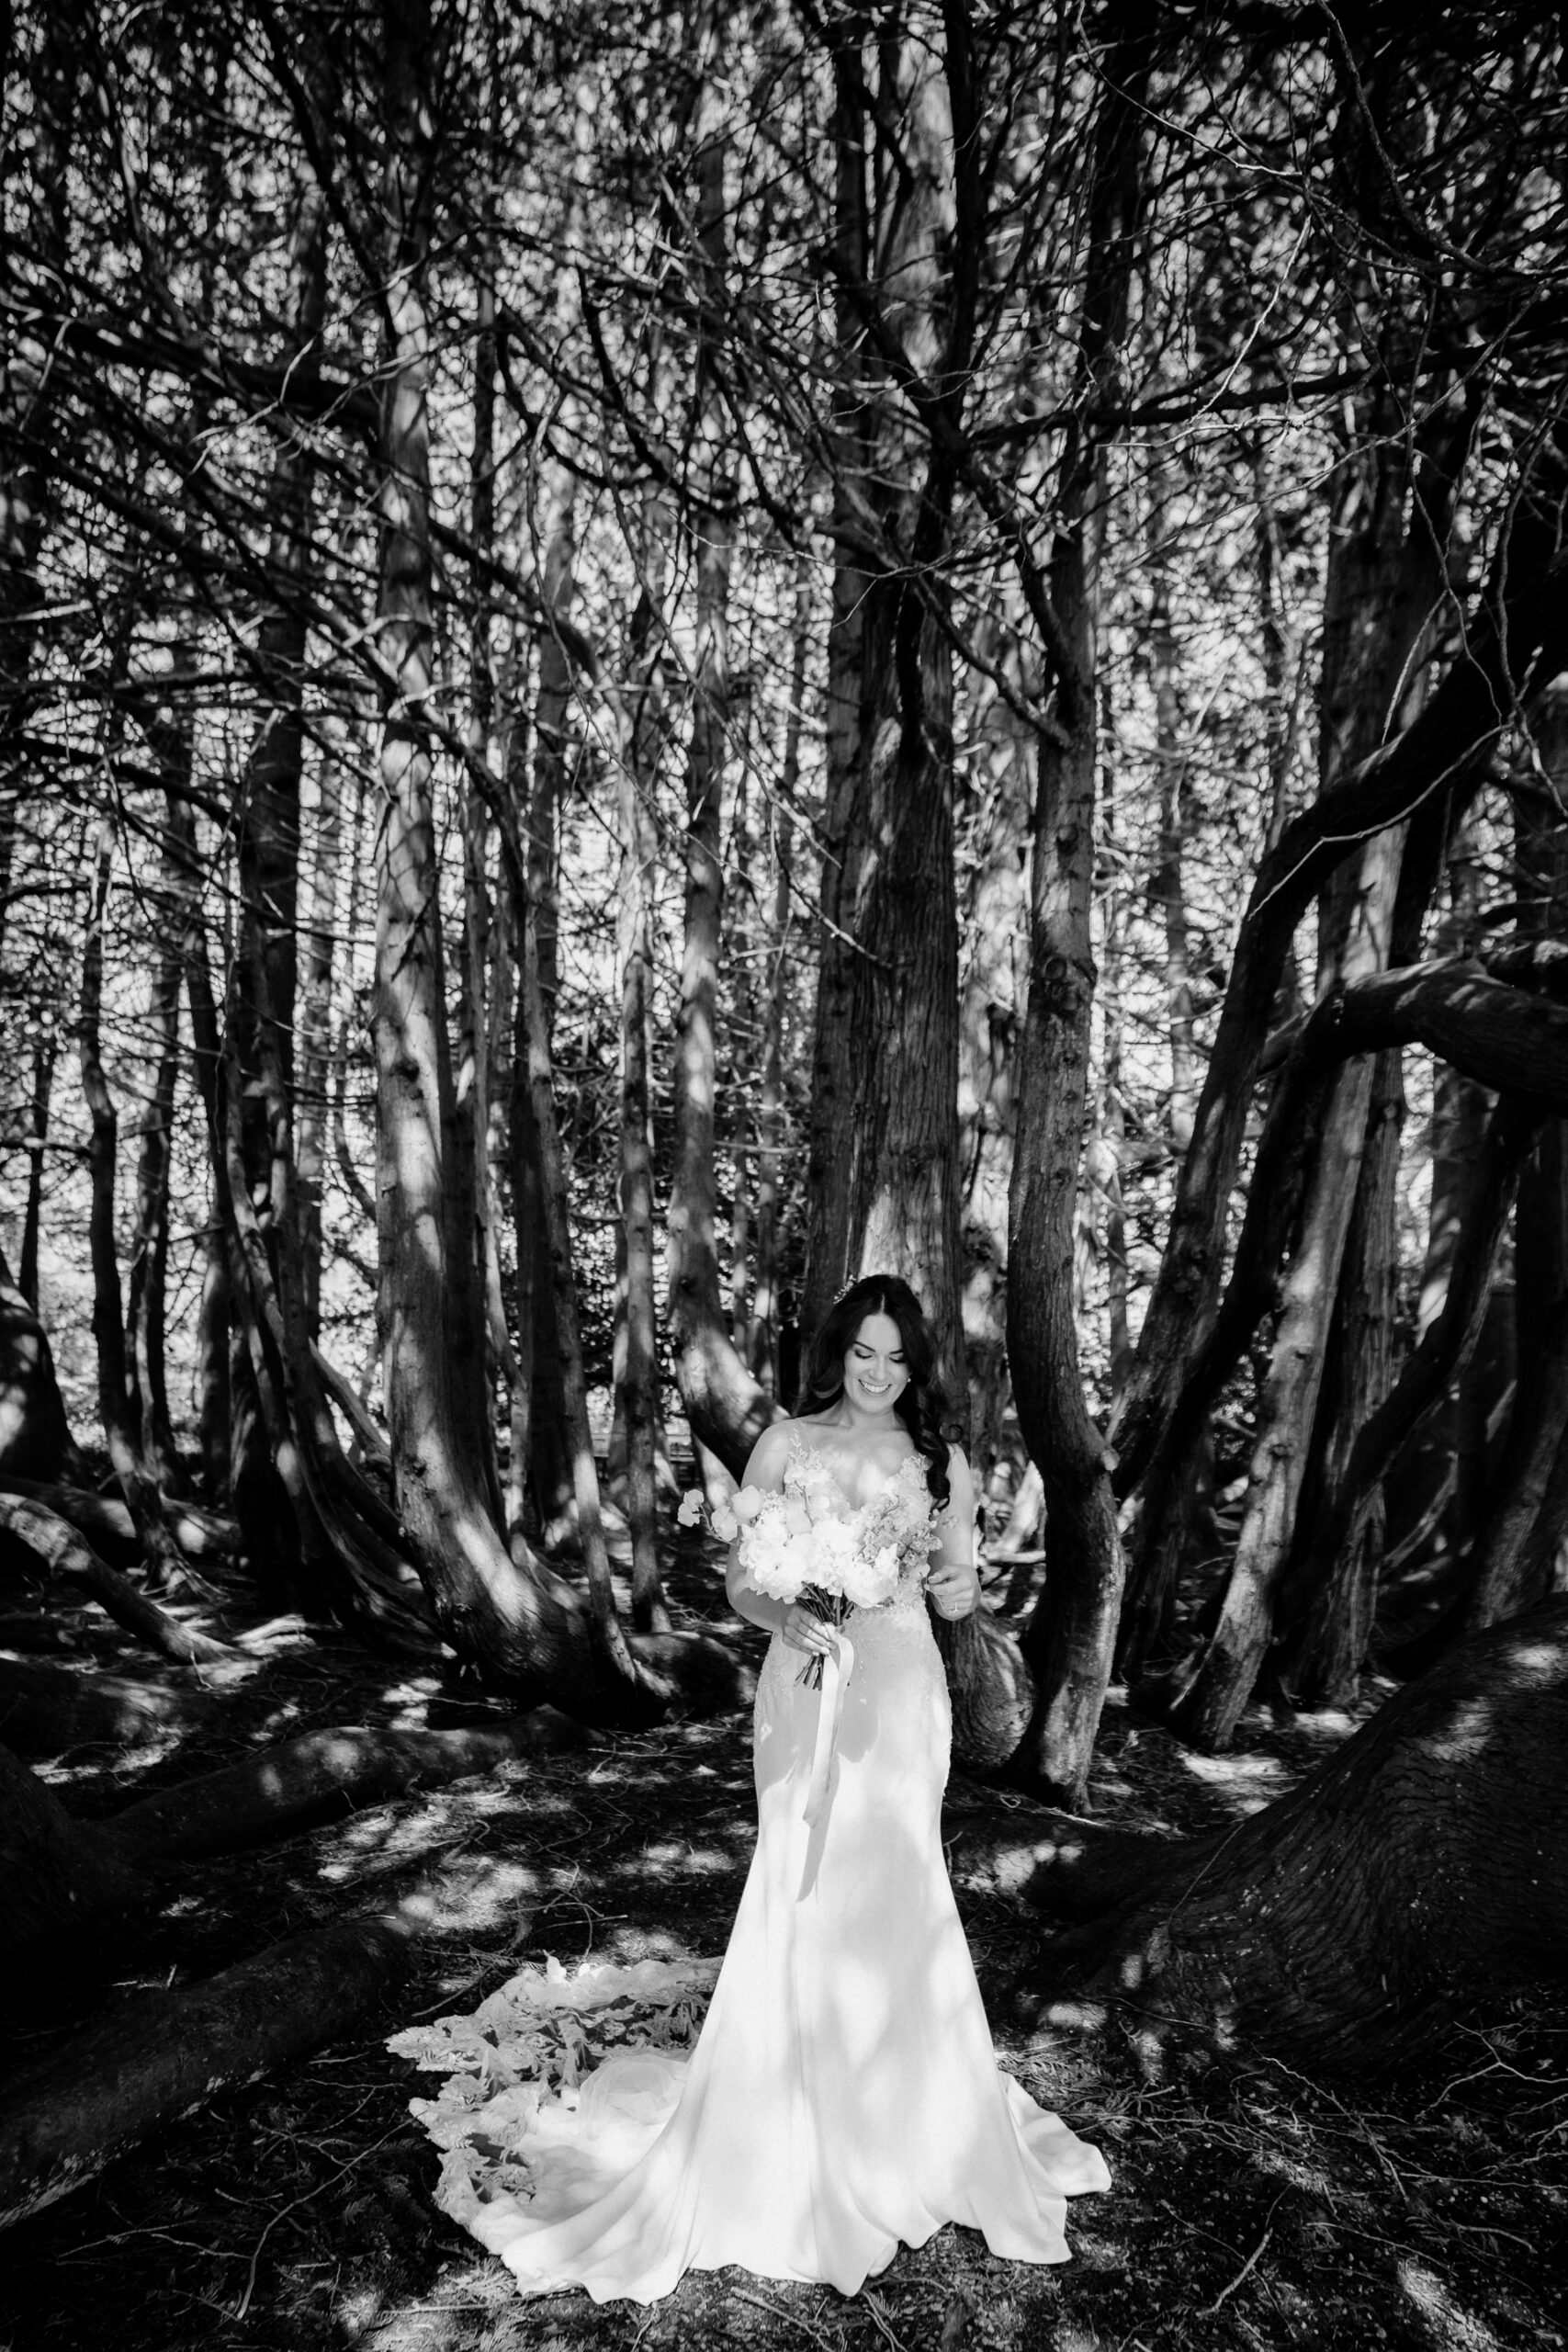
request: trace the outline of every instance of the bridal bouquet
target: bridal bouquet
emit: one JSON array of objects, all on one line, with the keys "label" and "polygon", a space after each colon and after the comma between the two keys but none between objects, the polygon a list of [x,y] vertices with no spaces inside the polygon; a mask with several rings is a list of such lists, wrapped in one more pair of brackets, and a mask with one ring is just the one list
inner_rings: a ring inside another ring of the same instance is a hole
[{"label": "bridal bouquet", "polygon": [[[709,1518],[714,1533],[726,1543],[739,1539],[738,1559],[754,1589],[787,1603],[797,1601],[837,1629],[853,1610],[876,1610],[890,1601],[904,1568],[929,1555],[932,1512],[928,1498],[912,1496],[906,1481],[896,1481],[871,1501],[849,1511],[830,1478],[824,1475],[807,1478],[803,1493],[741,1487],[728,1505],[716,1506]],[[688,1491],[677,1511],[680,1522],[691,1526],[705,1514],[695,1491]],[[813,1688],[821,1685],[822,1657],[810,1658],[798,1678]]]}]

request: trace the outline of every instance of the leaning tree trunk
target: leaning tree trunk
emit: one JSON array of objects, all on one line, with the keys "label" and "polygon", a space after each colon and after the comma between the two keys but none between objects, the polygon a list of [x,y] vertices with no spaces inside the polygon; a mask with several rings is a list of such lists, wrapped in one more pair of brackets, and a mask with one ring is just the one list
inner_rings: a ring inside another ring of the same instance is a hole
[{"label": "leaning tree trunk", "polygon": [[[1080,1811],[1111,1667],[1122,1589],[1123,1560],[1111,1482],[1113,1459],[1087,1411],[1073,1307],[1075,1229],[1096,974],[1091,942],[1096,789],[1098,571],[1107,479],[1104,451],[1081,423],[1068,432],[1049,593],[1057,623],[1055,727],[1040,738],[1033,839],[1028,998],[1021,1052],[1017,1134],[1010,1202],[1008,1347],[1021,1432],[1043,1483],[1048,1577],[1024,1641],[1039,1683],[1037,1705],[1017,1767],[1034,1787]],[[1097,120],[1089,193],[1089,239],[1078,374],[1086,395],[1111,396],[1126,323],[1142,182],[1140,142],[1147,61],[1133,54],[1114,61]]]},{"label": "leaning tree trunk", "polygon": [[[1273,1631],[1275,1600],[1286,1568],[1301,1497],[1345,1250],[1357,1198],[1371,1099],[1372,1065],[1361,1057],[1340,1069],[1324,1118],[1299,1242],[1285,1282],[1283,1303],[1260,1403],[1243,1524],[1214,1634],[1175,1713],[1183,1734],[1211,1750],[1228,1746],[1248,1701]],[[1337,958],[1339,978],[1349,978],[1386,964],[1388,933],[1399,851],[1398,837],[1387,833],[1367,843],[1359,872],[1361,937]]]},{"label": "leaning tree trunk", "polygon": [[[1517,1990],[1568,1978],[1568,1602],[1555,1602],[1471,1641],[1387,1702],[1362,1730],[1293,1792],[1216,1838],[1175,1845],[1149,1839],[1141,1883],[1131,1900],[1052,1945],[1030,2005],[1068,1993],[1117,2007],[1146,2046],[1172,2029],[1210,2036],[1228,2051],[1255,2044],[1312,2071],[1382,2075],[1427,2057],[1439,2030],[1455,2019],[1500,2018]],[[1051,1902],[1048,1873],[1038,1891]]]},{"label": "leaning tree trunk", "polygon": [[1371,833],[1410,818],[1414,830],[1444,785],[1456,804],[1473,793],[1512,711],[1568,663],[1568,560],[1556,552],[1544,481],[1516,508],[1509,538],[1452,665],[1416,719],[1290,823],[1258,869],[1239,933],[1229,982],[1195,1117],[1193,1139],[1181,1166],[1168,1244],[1141,1330],[1134,1375],[1111,1434],[1119,1454],[1118,1487],[1128,1492],[1144,1474],[1194,1363],[1213,1330],[1224,1258],[1224,1228],[1257,1067],[1264,1046],[1282,962],[1298,922],[1331,872]]},{"label": "leaning tree trunk", "polygon": [[[1562,1508],[1551,1471],[1568,1424],[1568,1123],[1557,1117],[1543,1123],[1522,1172],[1516,1208],[1514,1264],[1515,1387],[1508,1432],[1474,1552],[1477,1577],[1465,1616],[1472,1631],[1495,1623],[1543,1596],[1563,1529],[1549,1524],[1535,1532],[1546,1508]],[[1536,731],[1542,769],[1552,789],[1537,799],[1529,784],[1515,799],[1515,874],[1517,933],[1523,940],[1562,940],[1568,900],[1568,833],[1560,801],[1568,778],[1568,691],[1557,686],[1546,699]]]}]

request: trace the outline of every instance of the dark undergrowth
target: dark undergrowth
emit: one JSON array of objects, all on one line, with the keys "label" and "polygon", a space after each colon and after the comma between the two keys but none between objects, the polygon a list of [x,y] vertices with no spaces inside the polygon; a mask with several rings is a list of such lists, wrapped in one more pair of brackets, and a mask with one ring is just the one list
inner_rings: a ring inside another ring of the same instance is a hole
[{"label": "dark undergrowth", "polygon": [[[948,2227],[853,2299],[733,2272],[693,2276],[657,2307],[594,2306],[582,2295],[519,2301],[507,2273],[434,2211],[434,2155],[406,2108],[425,2084],[381,2046],[393,2028],[475,2004],[527,1958],[721,1952],[752,1842],[748,1724],[739,1717],[613,1739],[380,1805],[261,1852],[181,1869],[178,1899],[143,1935],[21,1991],[0,2027],[0,2063],[27,2067],[109,2000],[211,1973],[288,1934],[383,1904],[441,1866],[440,1923],[398,1999],[312,2062],[213,2102],[0,2242],[0,2346],[14,2352],[172,2352],[196,2346],[273,2352],[576,2352],[579,2346],[942,2347],[1053,2347],[1053,2352],[1198,2352],[1286,2346],[1470,2352],[1568,2341],[1568,2013],[1517,2006],[1457,2039],[1420,2081],[1374,2092],[1310,2083],[1277,2064],[1179,2056],[1151,2084],[1120,2040],[1022,2039],[1006,2026],[1004,1988],[1049,1959],[1038,1925],[1005,1899],[958,1887],[1005,2061],[1110,2156],[1113,2190],[1070,2211],[1071,2265],[1044,2271],[994,2259],[973,2233]],[[76,1812],[97,1815],[265,1742],[333,1722],[416,1724],[479,1719],[492,1704],[446,1668],[387,1664],[291,1618],[237,1613],[243,1660],[201,1676],[221,1701],[196,1728],[134,1749],[83,1751],[40,1769]],[[1348,1717],[1250,1718],[1235,1758],[1195,1759],[1112,1704],[1097,1770],[1095,1803],[1103,1818],[1190,1833],[1223,1823],[1280,1793],[1351,1724]],[[137,1656],[88,1611],[66,1607],[0,1623],[0,1645],[188,1688],[197,1676]],[[687,1623],[713,1610],[714,1580],[692,1549],[678,1563],[674,1596]]]}]

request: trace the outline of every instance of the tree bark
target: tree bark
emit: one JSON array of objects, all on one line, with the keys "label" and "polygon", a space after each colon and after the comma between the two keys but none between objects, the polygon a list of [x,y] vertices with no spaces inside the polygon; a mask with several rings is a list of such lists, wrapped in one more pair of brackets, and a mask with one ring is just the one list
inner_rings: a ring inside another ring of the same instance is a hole
[{"label": "tree bark", "polygon": [[[296,1182],[305,1329],[312,1345],[320,1340],[322,1226],[327,1153],[339,883],[343,859],[344,776],[337,759],[323,754],[319,771],[309,920],[305,929],[305,965],[299,1011],[299,1060],[296,1091]],[[352,954],[352,930],[344,929],[344,961]]]},{"label": "tree bark", "polygon": [[[1450,1383],[1461,1374],[1483,1331],[1492,1275],[1526,1155],[1539,1124],[1532,1113],[1505,1100],[1484,1130],[1468,1173],[1462,1215],[1455,1220],[1447,1286],[1440,1310],[1421,1334],[1391,1389],[1361,1423],[1325,1504],[1312,1516],[1310,1543],[1292,1568],[1280,1605],[1281,1623],[1301,1624],[1305,1611],[1318,1611],[1310,1627],[1295,1636],[1303,1648],[1326,1638],[1331,1590],[1340,1564],[1352,1553],[1356,1522],[1397,1456],[1442,1403]],[[1297,1678],[1292,1646],[1288,1672],[1293,1684]]]},{"label": "tree bark", "polygon": [[184,1482],[168,1412],[164,1349],[172,1147],[179,1052],[178,1017],[182,976],[180,947],[186,930],[183,899],[195,886],[194,842],[188,803],[168,795],[161,881],[157,900],[160,928],[148,1021],[155,1070],[152,1092],[144,1103],[138,1165],[136,1217],[128,1283],[129,1408],[144,1472],[160,1493],[176,1492]]},{"label": "tree bark", "polygon": [[156,1590],[177,1579],[177,1561],[163,1522],[156,1489],[148,1484],[130,1415],[130,1382],[116,1238],[115,1201],[118,1118],[99,1048],[104,983],[104,927],[117,843],[112,816],[101,823],[83,964],[80,1012],[77,1032],[82,1084],[91,1120],[88,1161],[90,1179],[89,1248],[94,1286],[93,1329],[96,1345],[99,1413],[113,1469],[145,1553],[149,1580]]},{"label": "tree bark", "polygon": [[[1168,1246],[1140,1334],[1134,1375],[1111,1431],[1126,1488],[1137,1483],[1212,1324],[1224,1255],[1224,1224],[1249,1101],[1284,952],[1302,913],[1355,842],[1409,816],[1446,781],[1451,802],[1472,793],[1517,704],[1568,664],[1568,562],[1554,554],[1543,515],[1527,502],[1517,509],[1509,544],[1454,662],[1417,718],[1289,824],[1259,868],[1242,924],[1222,1014],[1195,1117],[1193,1141],[1182,1164]],[[1412,1042],[1387,1033],[1375,1043]]]},{"label": "tree bark", "polygon": [[[1228,1746],[1248,1701],[1273,1631],[1274,1602],[1288,1562],[1303,1491],[1345,1251],[1357,1204],[1371,1096],[1373,1062],[1364,1056],[1341,1069],[1325,1114],[1304,1206],[1301,1238],[1284,1285],[1282,1308],[1262,1393],[1242,1528],[1213,1637],[1172,1719],[1200,1745],[1212,1749]],[[1349,982],[1385,965],[1401,844],[1398,834],[1385,833],[1366,843],[1358,872],[1355,902],[1344,910],[1342,935],[1328,942],[1326,978]]]},{"label": "tree bark", "polygon": [[[1122,1589],[1123,1562],[1111,1478],[1114,1460],[1086,1408],[1074,1314],[1074,1238],[1096,975],[1091,941],[1098,700],[1096,638],[1106,457],[1083,423],[1068,427],[1050,571],[1050,596],[1059,635],[1055,728],[1041,735],[1033,833],[1029,989],[1020,1066],[1017,1137],[1010,1201],[1008,1346],[1021,1430],[1043,1483],[1048,1575],[1024,1641],[1038,1683],[1038,1702],[1018,1767],[1044,1795],[1076,1812],[1085,1808],[1089,1769],[1111,1667]],[[1148,57],[1137,49],[1113,55],[1096,121],[1088,193],[1089,224],[1077,372],[1084,392],[1108,396],[1119,372],[1142,199],[1141,135]]]},{"label": "tree bark", "polygon": [[1054,1945],[1028,2009],[1066,1991],[1120,2008],[1150,2050],[1172,2029],[1199,2032],[1227,2049],[1261,2047],[1309,2070],[1380,2076],[1423,2059],[1453,2018],[1495,2017],[1516,1990],[1562,1980],[1568,1962],[1568,1603],[1556,1602],[1471,1641],[1396,1697],[1294,1792],[1239,1824],[1216,1849],[1210,1840],[1151,1849],[1145,1892]]},{"label": "tree bark", "polygon": [[[593,1641],[579,1598],[541,1569],[514,1566],[491,1512],[479,1426],[483,1408],[483,1330],[470,1250],[471,1202],[459,1194],[452,1144],[455,1102],[446,1018],[427,702],[434,682],[428,424],[429,331],[425,300],[433,154],[425,98],[431,59],[428,0],[389,0],[385,17],[389,348],[383,381],[380,650],[387,677],[380,764],[382,805],[376,842],[378,922],[372,1021],[378,1074],[378,1194],[383,1363],[396,1499],[441,1625],[460,1653],[511,1684],[549,1690],[591,1708],[647,1712],[621,1638],[596,1598]],[[549,1095],[547,1046],[533,1083],[535,1126]],[[542,1002],[527,1006],[531,1059],[542,1043]],[[538,992],[537,946],[530,927],[525,949]],[[570,1283],[570,1265],[558,1269],[557,1306]]]},{"label": "tree bark", "polygon": [[228,2089],[251,2082],[334,2041],[366,2011],[393,1994],[412,1965],[417,1919],[397,1911],[289,1938],[203,1984],[135,1999],[77,2039],[35,2085],[0,2107],[0,2229],[57,2202],[147,2136]]},{"label": "tree bark", "polygon": [[674,1050],[673,1091],[675,1142],[668,1221],[668,1298],[678,1385],[693,1434],[737,1477],[774,1409],[734,1345],[726,1314],[716,1242],[717,975],[722,927],[723,877],[720,849],[729,705],[728,595],[736,493],[718,369],[728,250],[724,181],[728,149],[723,99],[716,82],[721,12],[708,10],[699,35],[701,85],[697,106],[691,271],[698,322],[694,390],[695,422],[691,518],[696,602],[692,729],[686,775],[684,935]]},{"label": "tree bark", "polygon": [[0,1532],[26,1546],[50,1572],[62,1576],[96,1599],[117,1623],[163,1656],[183,1662],[215,1662],[235,1655],[228,1643],[209,1637],[181,1623],[95,1553],[84,1538],[61,1517],[39,1502],[0,1493]]},{"label": "tree bark", "polygon": [[755,1238],[750,1321],[746,1355],[751,1374],[766,1395],[788,1407],[794,1399],[781,1397],[779,1373],[781,1197],[784,1145],[786,1128],[784,1084],[784,1033],[792,931],[791,910],[795,833],[793,815],[800,781],[800,753],[812,616],[812,578],[809,558],[803,553],[797,568],[792,644],[790,698],[785,716],[778,800],[773,808],[772,858],[774,889],[767,986],[762,1001],[761,1082],[759,1112]]},{"label": "tree bark", "polygon": [[[669,1629],[661,1589],[657,1545],[657,1459],[659,1408],[655,1283],[655,1216],[649,1058],[652,1030],[653,947],[651,889],[659,854],[653,811],[661,729],[660,678],[662,650],[658,626],[649,629],[645,590],[631,648],[634,707],[623,733],[619,775],[621,842],[619,938],[621,996],[620,1204],[623,1227],[623,1329],[619,1398],[626,1448],[626,1513],[632,1542],[632,1623],[638,1632]],[[644,541],[644,575],[657,572],[662,558]],[[660,517],[654,515],[652,537],[660,536]]]},{"label": "tree bark", "polygon": [[[966,1396],[959,1284],[958,988],[952,732],[953,654],[939,612],[957,468],[953,447],[934,438],[920,475],[902,425],[874,425],[862,386],[868,363],[866,307],[957,431],[969,382],[982,240],[968,17],[950,10],[942,58],[910,39],[883,43],[877,119],[898,153],[898,200],[876,221],[866,211],[862,17],[845,19],[834,50],[839,275],[836,549],[820,968],[814,1053],[808,1191],[811,1209],[803,1323],[815,1329],[840,1287],[863,1272],[903,1275],[921,1296],[942,1342],[943,1382],[961,1414]],[[862,553],[868,514],[888,550],[881,572],[868,580]],[[878,485],[907,480],[912,488],[899,498]]]},{"label": "tree bark", "polygon": [[35,1479],[46,1483],[56,1479],[77,1459],[54,1369],[49,1337],[36,1311],[14,1281],[4,1255],[0,1250],[0,1477]]},{"label": "tree bark", "polygon": [[585,1742],[581,1727],[547,1705],[513,1718],[436,1731],[338,1726],[268,1746],[243,1761],[135,1802],[98,1826],[119,1852],[142,1863],[165,1863],[237,1853],[381,1803],[415,1786],[437,1786],[459,1778],[486,1773],[505,1761],[579,1747]]}]

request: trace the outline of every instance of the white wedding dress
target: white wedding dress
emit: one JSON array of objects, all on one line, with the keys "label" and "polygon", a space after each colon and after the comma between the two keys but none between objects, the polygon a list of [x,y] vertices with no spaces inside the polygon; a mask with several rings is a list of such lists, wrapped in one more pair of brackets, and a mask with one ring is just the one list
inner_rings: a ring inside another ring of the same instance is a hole
[{"label": "white wedding dress", "polygon": [[[950,1756],[950,1702],[918,1572],[905,1574],[889,1605],[849,1619],[854,1651],[827,1785],[814,1825],[804,1817],[824,1694],[801,1683],[802,1657],[773,1638],[756,1691],[754,1751],[760,1827],[755,1855],[701,2034],[693,2049],[621,2047],[560,2094],[528,2080],[552,2007],[580,2017],[625,1999],[652,2003],[666,2030],[705,1972],[649,1964],[627,1970],[526,1972],[471,2018],[396,2039],[404,2054],[456,2069],[440,2100],[413,2106],[447,2155],[437,2201],[513,2269],[525,2293],[582,2286],[596,2301],[662,2297],[687,2269],[738,2265],[764,2278],[828,2282],[847,2295],[950,2220],[981,2230],[994,2254],[1033,2263],[1066,2259],[1065,2198],[1109,2185],[1103,2158],[999,2071],[940,1842],[940,1811]],[[924,1464],[915,1456],[903,1470],[922,1509]],[[802,1483],[808,1451],[797,1442],[784,1483]]]}]

